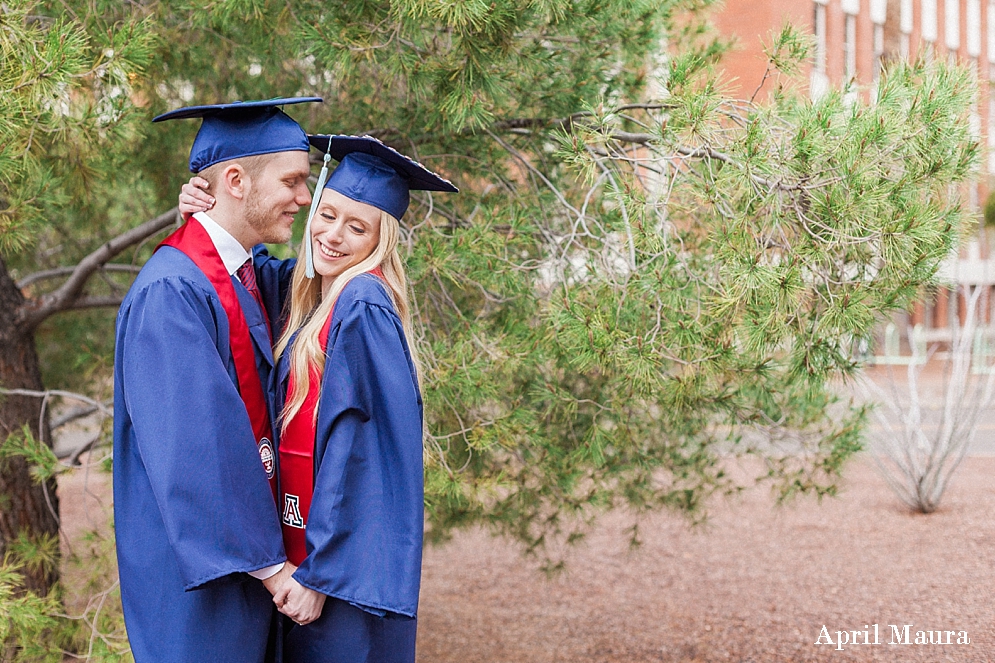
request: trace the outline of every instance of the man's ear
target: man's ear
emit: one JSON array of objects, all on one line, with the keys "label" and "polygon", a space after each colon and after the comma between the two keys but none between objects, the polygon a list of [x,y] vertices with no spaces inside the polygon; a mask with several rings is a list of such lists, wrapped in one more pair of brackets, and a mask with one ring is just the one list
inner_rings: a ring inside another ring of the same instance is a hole
[{"label": "man's ear", "polygon": [[220,176],[220,188],[227,192],[229,196],[237,200],[244,200],[248,194],[251,187],[251,180],[241,165],[236,162],[225,167]]}]

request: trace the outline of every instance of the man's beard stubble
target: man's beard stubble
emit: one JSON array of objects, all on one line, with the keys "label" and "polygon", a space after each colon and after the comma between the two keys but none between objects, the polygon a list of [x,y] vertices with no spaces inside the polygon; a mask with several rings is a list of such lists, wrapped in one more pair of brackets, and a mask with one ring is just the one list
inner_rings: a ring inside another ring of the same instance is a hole
[{"label": "man's beard stubble", "polygon": [[253,189],[247,198],[243,214],[244,219],[253,230],[262,238],[262,242],[272,244],[278,244],[290,241],[280,224],[280,211],[272,209],[266,209],[260,200],[261,196]]}]

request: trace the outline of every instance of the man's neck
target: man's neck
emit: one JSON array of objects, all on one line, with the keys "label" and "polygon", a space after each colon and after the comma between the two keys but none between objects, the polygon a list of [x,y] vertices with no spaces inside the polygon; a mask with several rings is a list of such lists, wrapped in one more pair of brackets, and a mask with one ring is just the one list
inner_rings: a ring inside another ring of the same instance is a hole
[{"label": "man's neck", "polygon": [[260,242],[255,236],[255,232],[244,222],[242,215],[223,207],[218,200],[218,205],[213,209],[209,211],[210,218],[239,242],[246,250],[251,252],[252,247]]}]

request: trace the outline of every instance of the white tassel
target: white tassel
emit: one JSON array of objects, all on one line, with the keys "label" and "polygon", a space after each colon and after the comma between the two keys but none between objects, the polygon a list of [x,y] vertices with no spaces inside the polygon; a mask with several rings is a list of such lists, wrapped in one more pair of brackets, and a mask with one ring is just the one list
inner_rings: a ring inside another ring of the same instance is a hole
[{"label": "white tassel", "polygon": [[319,174],[304,232],[304,248],[305,274],[307,278],[314,278],[315,274],[314,268],[311,235],[311,226],[312,220],[316,212],[320,199],[328,174],[328,166],[330,159],[330,154],[326,152],[324,159],[322,168]]}]

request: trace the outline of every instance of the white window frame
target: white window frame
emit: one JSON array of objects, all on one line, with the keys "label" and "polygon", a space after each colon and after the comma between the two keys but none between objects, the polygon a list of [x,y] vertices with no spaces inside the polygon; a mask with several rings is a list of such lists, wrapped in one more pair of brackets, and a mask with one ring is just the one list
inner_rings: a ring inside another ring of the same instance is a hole
[{"label": "white window frame", "polygon": [[828,30],[827,7],[828,0],[814,0],[813,30],[815,39],[815,44],[810,85],[810,95],[813,100],[817,100],[826,94],[829,88],[829,82],[827,74],[827,41]]},{"label": "white window frame", "polygon": [[872,77],[873,83],[872,93],[876,99],[878,85],[880,80],[883,67],[884,45],[884,25],[887,19],[887,0],[870,0],[870,15],[873,26],[873,51],[874,61]]},{"label": "white window frame", "polygon": [[911,35],[913,28],[913,0],[900,0],[899,22],[900,32],[900,55],[902,59],[909,60],[911,49]]},{"label": "white window frame", "polygon": [[967,0],[966,5],[966,15],[965,19],[966,29],[966,46],[969,57],[976,58],[980,57],[982,44],[981,29],[982,20],[981,13],[981,0]]},{"label": "white window frame", "polygon": [[945,0],[944,5],[944,26],[945,42],[946,48],[950,51],[955,52],[959,50],[961,41],[960,28],[960,0]]},{"label": "white window frame", "polygon": [[[988,154],[988,169],[989,173],[995,175],[995,85],[991,84],[991,81],[995,80],[995,64],[990,64],[988,75],[989,82],[988,89],[989,93],[988,106],[987,138]],[[991,50],[988,55],[991,57]]]},{"label": "white window frame", "polygon": [[911,35],[913,28],[913,0],[900,0],[900,32],[907,35]]},{"label": "white window frame", "polygon": [[856,17],[854,14],[846,13],[845,18],[843,47],[844,61],[844,87],[850,87],[856,84],[857,72]]},{"label": "white window frame", "polygon": [[870,13],[871,21],[876,24],[882,25],[886,22],[887,14],[887,0],[870,0]]},{"label": "white window frame", "polygon": [[921,35],[923,40],[932,44],[936,42],[938,37],[938,29],[937,0],[921,0]]},{"label": "white window frame", "polygon": [[995,63],[995,19],[995,0],[989,0],[987,6],[986,20],[987,22],[987,58],[989,63]]}]

